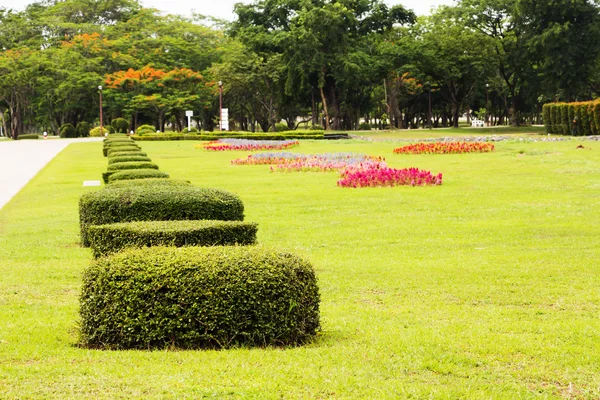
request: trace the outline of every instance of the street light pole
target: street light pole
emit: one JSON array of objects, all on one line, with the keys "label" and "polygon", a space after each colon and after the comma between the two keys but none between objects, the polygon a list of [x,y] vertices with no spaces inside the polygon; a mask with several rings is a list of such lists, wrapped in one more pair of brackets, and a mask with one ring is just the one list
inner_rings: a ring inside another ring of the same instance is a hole
[{"label": "street light pole", "polygon": [[220,106],[219,121],[220,129],[218,130],[222,131],[222,97],[223,87],[223,83],[224,82],[220,81],[218,82],[219,86],[220,100]]},{"label": "street light pole", "polygon": [[98,86],[99,94],[99,101],[100,121],[100,133],[102,136],[103,132],[103,117],[102,92],[103,87],[102,86]]}]

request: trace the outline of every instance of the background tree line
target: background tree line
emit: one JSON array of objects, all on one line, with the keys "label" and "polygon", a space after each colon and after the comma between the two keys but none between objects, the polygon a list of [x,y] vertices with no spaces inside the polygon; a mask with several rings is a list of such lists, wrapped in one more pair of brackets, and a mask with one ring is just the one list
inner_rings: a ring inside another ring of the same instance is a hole
[{"label": "background tree line", "polygon": [[99,123],[98,86],[103,85],[105,125],[118,116],[129,120],[131,130],[142,124],[151,124],[163,132],[167,125],[178,131],[185,126],[185,110],[194,110],[196,128],[212,131],[218,122],[218,80],[223,82],[224,103],[230,110],[230,129],[255,131],[281,129],[281,120],[292,130],[302,123],[331,129],[356,130],[366,120],[382,127],[411,128],[428,125],[430,101],[433,127],[458,126],[458,117],[469,110],[495,124],[518,124],[540,122],[541,106],[548,101],[584,101],[600,95],[600,6],[596,0],[460,0],[455,6],[438,8],[430,17],[418,17],[402,6],[389,7],[381,0],[262,0],[234,6],[237,19],[232,23],[216,23],[197,14],[192,18],[160,15],[156,10],[143,8],[136,0],[47,0],[29,5],[24,11],[0,10],[0,114],[4,131],[14,138],[23,133],[45,130],[56,134],[63,124]]}]

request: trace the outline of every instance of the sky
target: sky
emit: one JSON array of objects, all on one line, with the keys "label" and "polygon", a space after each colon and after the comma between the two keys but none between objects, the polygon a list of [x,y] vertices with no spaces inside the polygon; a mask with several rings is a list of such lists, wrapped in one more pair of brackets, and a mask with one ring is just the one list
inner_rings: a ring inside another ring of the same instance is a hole
[{"label": "sky", "polygon": [[[197,13],[229,20],[234,20],[233,5],[238,2],[252,2],[249,0],[142,0],[141,3],[146,7],[156,8],[161,11],[173,14],[190,15],[192,9]],[[452,4],[454,0],[385,0],[388,5],[402,4],[407,8],[411,9],[419,15],[424,15],[428,14],[431,8],[437,6],[445,4]],[[0,7],[18,9],[22,9],[34,1],[22,0],[0,0]]]}]

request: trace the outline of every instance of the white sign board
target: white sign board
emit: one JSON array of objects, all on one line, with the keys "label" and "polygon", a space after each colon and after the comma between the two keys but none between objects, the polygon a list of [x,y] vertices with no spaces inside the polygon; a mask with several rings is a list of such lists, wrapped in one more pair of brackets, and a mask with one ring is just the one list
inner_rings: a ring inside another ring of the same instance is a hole
[{"label": "white sign board", "polygon": [[227,108],[223,108],[221,111],[221,129],[224,130],[229,130],[229,119],[228,110]]},{"label": "white sign board", "polygon": [[90,187],[101,186],[101,182],[99,181],[84,181],[83,184],[84,187]]},{"label": "white sign board", "polygon": [[194,111],[186,111],[186,117],[192,117],[194,115],[193,112]]}]

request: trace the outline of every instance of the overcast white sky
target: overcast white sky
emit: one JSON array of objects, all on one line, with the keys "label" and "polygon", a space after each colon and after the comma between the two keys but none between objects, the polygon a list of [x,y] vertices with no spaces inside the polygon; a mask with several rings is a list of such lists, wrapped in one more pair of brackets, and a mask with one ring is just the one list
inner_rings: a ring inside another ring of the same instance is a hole
[{"label": "overcast white sky", "polygon": [[[156,8],[162,11],[175,14],[189,15],[192,9],[201,14],[207,15],[230,20],[234,19],[233,9],[233,5],[238,2],[248,3],[252,0],[142,0],[141,3],[146,7]],[[452,4],[453,0],[385,0],[389,5],[400,4],[415,11],[418,15],[428,14],[431,7],[447,4]],[[21,9],[35,1],[21,0],[0,0],[0,6],[8,8]]]}]

